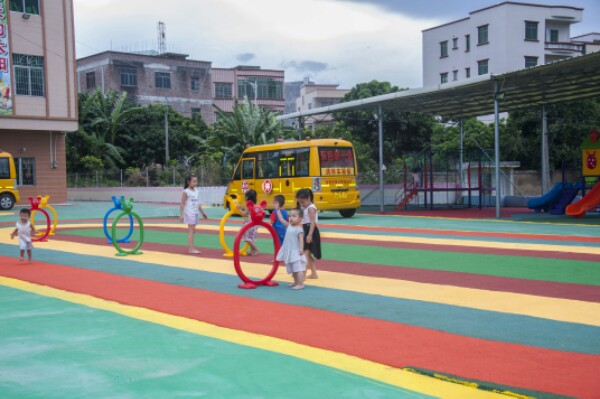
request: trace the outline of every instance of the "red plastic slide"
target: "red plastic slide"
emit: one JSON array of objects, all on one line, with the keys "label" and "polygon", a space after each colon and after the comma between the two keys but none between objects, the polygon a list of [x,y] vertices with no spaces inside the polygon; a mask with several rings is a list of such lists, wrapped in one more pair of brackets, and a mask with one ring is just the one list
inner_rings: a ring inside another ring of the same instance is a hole
[{"label": "red plastic slide", "polygon": [[600,203],[600,183],[597,183],[583,198],[575,203],[568,205],[565,213],[569,216],[580,217],[584,216],[586,212],[596,208]]}]

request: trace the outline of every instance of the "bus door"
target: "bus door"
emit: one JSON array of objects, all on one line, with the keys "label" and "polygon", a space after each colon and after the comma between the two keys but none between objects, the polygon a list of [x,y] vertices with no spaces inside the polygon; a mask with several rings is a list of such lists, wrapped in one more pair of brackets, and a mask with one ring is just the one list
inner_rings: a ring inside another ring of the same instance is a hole
[{"label": "bus door", "polygon": [[267,201],[268,207],[272,207],[272,197],[281,193],[281,186],[278,169],[279,159],[279,151],[266,151],[257,154],[256,179],[256,188],[258,196],[262,199],[263,198]]},{"label": "bus door", "polygon": [[289,150],[284,150],[280,151],[279,162],[279,170],[281,193],[286,199],[286,207],[296,203],[295,198],[295,191],[302,187],[296,187],[295,176],[296,161],[295,150],[291,149]]},{"label": "bus door", "polygon": [[243,194],[250,189],[256,190],[255,183],[255,158],[242,158],[241,165],[241,190]]}]

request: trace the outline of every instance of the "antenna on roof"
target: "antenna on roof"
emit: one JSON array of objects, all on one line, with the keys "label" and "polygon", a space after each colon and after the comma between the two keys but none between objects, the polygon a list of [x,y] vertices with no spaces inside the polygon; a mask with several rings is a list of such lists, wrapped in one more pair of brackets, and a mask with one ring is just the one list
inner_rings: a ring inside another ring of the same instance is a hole
[{"label": "antenna on roof", "polygon": [[158,38],[158,54],[162,54],[166,52],[166,34],[165,25],[164,23],[159,21],[158,24],[157,28]]}]

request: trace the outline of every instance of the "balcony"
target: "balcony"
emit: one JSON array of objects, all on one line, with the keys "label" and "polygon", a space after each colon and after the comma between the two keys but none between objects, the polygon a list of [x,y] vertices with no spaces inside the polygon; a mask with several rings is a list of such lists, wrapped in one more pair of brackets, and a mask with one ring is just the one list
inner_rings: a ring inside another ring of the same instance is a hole
[{"label": "balcony", "polygon": [[583,44],[578,43],[566,42],[545,42],[545,50],[557,53],[568,55],[578,55],[583,53]]}]

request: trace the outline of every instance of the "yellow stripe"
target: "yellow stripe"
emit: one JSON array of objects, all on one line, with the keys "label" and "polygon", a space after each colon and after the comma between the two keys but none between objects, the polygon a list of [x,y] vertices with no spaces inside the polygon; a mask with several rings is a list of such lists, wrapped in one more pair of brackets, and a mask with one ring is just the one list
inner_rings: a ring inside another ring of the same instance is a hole
[{"label": "yellow stripe", "polygon": [[93,308],[115,313],[129,317],[191,333],[294,357],[385,383],[390,385],[436,397],[448,399],[483,399],[506,398],[504,395],[478,390],[457,384],[446,382],[345,354],[312,347],[277,338],[226,328],[195,320],[101,299],[92,296],[65,291],[0,276],[0,285]]},{"label": "yellow stripe", "polygon": [[[308,282],[311,286],[405,299],[437,303],[476,309],[508,313],[595,326],[600,326],[600,303],[495,291],[416,282],[323,271],[319,271],[320,279]],[[114,256],[116,250],[110,245],[105,246],[56,241],[49,241],[42,243],[36,243],[36,247],[56,251],[73,252],[81,254],[108,258],[121,267],[117,262],[125,260],[129,261],[230,275],[235,275],[233,263],[230,259],[224,260],[214,259],[199,261],[198,257],[144,250],[144,255],[119,258]],[[241,262],[244,272],[250,278],[260,279],[265,276],[265,265]],[[274,279],[281,281],[290,279],[284,268],[280,268]],[[0,243],[10,243],[9,229],[3,229],[7,232],[0,231]]]}]

